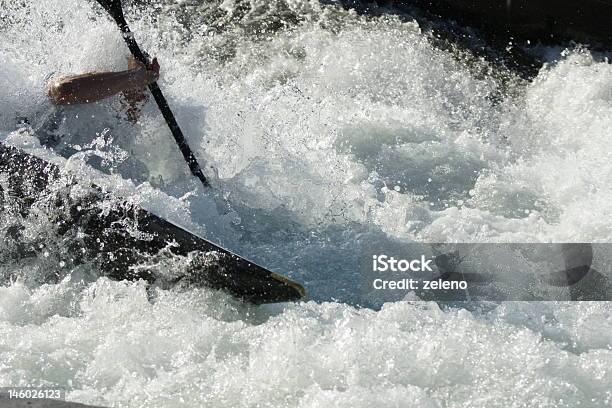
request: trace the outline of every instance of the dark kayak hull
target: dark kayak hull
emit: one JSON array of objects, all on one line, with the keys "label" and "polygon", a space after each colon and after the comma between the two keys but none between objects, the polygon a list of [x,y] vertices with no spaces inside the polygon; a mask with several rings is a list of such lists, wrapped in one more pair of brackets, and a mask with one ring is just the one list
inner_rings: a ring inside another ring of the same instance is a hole
[{"label": "dark kayak hull", "polygon": [[612,0],[456,0],[396,0],[395,4],[414,5],[446,18],[453,19],[463,25],[473,25],[498,38],[506,40],[510,39],[540,41],[548,43],[572,40],[608,49],[612,48]]},{"label": "dark kayak hull", "polygon": [[[62,197],[47,198],[44,205],[53,207],[50,212],[61,215],[57,218],[57,232],[61,237],[74,236],[79,238],[65,240],[75,247],[69,250],[75,255],[73,262],[97,262],[110,277],[117,279],[144,279],[154,282],[155,276],[146,269],[146,261],[166,250],[170,256],[189,257],[192,261],[185,278],[192,282],[224,290],[241,299],[255,304],[294,301],[304,297],[304,290],[300,285],[272,272],[185,230],[141,208],[135,204],[115,199],[118,204],[102,212],[98,204],[114,198],[95,186],[90,186],[91,193],[84,199],[74,202]],[[0,144],[0,205],[4,196],[16,201],[23,216],[27,216],[30,207],[49,192],[48,185],[59,178],[60,171],[58,166],[15,147]],[[18,229],[12,229],[12,239],[17,239]]]}]

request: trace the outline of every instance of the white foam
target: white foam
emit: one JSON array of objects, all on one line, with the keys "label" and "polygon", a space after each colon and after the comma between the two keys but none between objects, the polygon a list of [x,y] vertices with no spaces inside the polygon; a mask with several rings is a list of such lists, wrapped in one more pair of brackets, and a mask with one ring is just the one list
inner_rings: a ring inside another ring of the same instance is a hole
[{"label": "white foam", "polygon": [[[607,371],[612,358],[609,337],[605,335],[612,326],[606,303],[508,303],[489,313],[471,313],[463,310],[441,311],[435,304],[402,302],[387,305],[379,312],[334,303],[285,305],[280,311],[248,308],[210,290],[158,291],[154,303],[149,302],[144,284],[100,280],[84,288],[70,282],[28,290],[18,285],[2,289],[0,347],[5,365],[0,370],[0,384],[59,384],[69,387],[69,399],[115,406],[164,406],[205,405],[224,407],[258,404],[264,406],[430,406],[453,405],[492,406],[511,399],[516,405],[551,404],[570,407],[581,403],[595,408],[610,402],[610,377]],[[28,318],[6,317],[5,312],[21,313]]]},{"label": "white foam", "polygon": [[[507,303],[474,310],[441,310],[433,303],[396,302],[376,311],[320,300],[354,301],[360,243],[393,239],[441,241],[610,241],[609,131],[612,127],[612,67],[594,60],[587,51],[573,51],[542,71],[532,84],[511,83],[509,93],[500,99],[497,77],[475,78],[466,63],[430,46],[415,24],[392,18],[364,18],[309,2],[252,3],[263,10],[228,22],[220,34],[197,18],[205,9],[187,2],[194,19],[189,42],[183,39],[188,31],[168,11],[156,20],[127,14],[145,48],[160,58],[163,71],[161,85],[201,162],[214,166],[218,172],[216,205],[200,196],[188,196],[195,186],[184,181],[186,170],[166,127],[152,105],[146,108],[140,126],[120,124],[117,101],[73,110],[65,127],[85,145],[101,135],[143,162],[154,177],[164,176],[163,194],[147,185],[118,184],[168,214],[178,214],[239,253],[305,283],[311,296],[319,302],[259,307],[244,306],[223,294],[205,289],[156,291],[150,303],[144,284],[97,279],[98,270],[76,270],[56,285],[31,286],[20,281],[0,287],[0,385],[59,385],[67,388],[71,400],[118,406],[176,407],[181,406],[365,406],[472,407],[514,406],[601,407],[611,404],[612,323],[609,303]],[[18,112],[37,112],[41,103],[41,81],[49,70],[70,73],[123,67],[126,52],[114,26],[83,1],[45,0],[7,10],[11,22],[1,29],[0,118],[4,127]],[[252,28],[283,15],[301,17],[286,30],[254,35]],[[49,273],[48,262],[38,258],[18,267],[23,274]],[[229,16],[241,13],[235,2],[223,2]],[[1,266],[3,276],[17,272]],[[105,144],[98,153],[112,153]],[[39,233],[33,223],[27,233]]]}]

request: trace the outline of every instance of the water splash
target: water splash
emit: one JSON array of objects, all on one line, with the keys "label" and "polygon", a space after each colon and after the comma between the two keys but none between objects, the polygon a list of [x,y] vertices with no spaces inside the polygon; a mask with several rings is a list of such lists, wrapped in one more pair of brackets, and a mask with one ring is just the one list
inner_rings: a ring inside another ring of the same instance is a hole
[{"label": "water splash", "polygon": [[[435,241],[610,241],[610,163],[607,147],[612,118],[612,67],[585,50],[570,50],[545,67],[531,84],[503,72],[474,76],[474,60],[434,48],[416,24],[391,17],[367,17],[310,1],[208,3],[163,1],[131,5],[127,14],[142,45],[163,63],[161,84],[188,138],[221,188],[206,198],[184,176],[188,173],[158,113],[149,105],[136,127],[118,120],[121,108],[116,100],[70,110],[62,125],[67,140],[84,148],[81,157],[128,155],[134,166],[121,167],[121,160],[108,160],[106,172],[134,179],[132,194],[154,194],[148,203],[184,222],[206,227],[207,237],[305,283],[313,299],[322,302],[250,308],[221,293],[204,289],[147,290],[143,283],[113,282],[99,277],[104,272],[85,267],[69,271],[53,285],[19,281],[0,287],[0,385],[65,385],[72,400],[120,406],[246,406],[401,405],[428,406],[488,406],[510,400],[517,405],[600,407],[611,404],[610,361],[610,308],[606,303],[570,304],[559,303],[505,304],[467,310],[442,310],[434,304],[399,302],[376,311],[351,307],[358,282],[358,248],[364,243],[417,239]],[[17,117],[36,117],[44,103],[44,79],[50,72],[73,73],[96,69],[123,69],[127,53],[114,26],[88,2],[49,0],[3,8],[0,49],[0,116],[3,136],[14,130]],[[23,275],[42,273],[56,252],[11,266]],[[32,223],[25,232],[48,234],[52,229]],[[12,253],[10,240],[0,245],[1,254]],[[108,143],[91,144],[103,134]]]}]

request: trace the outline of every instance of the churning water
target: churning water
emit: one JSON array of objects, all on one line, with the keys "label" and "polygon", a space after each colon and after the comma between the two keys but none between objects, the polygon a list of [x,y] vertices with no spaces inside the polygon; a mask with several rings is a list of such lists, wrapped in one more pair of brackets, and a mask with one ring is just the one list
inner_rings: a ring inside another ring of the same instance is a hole
[{"label": "churning water", "polygon": [[[604,407],[612,405],[612,309],[609,303],[506,303],[460,309],[409,301],[390,303],[375,309],[354,307],[359,280],[359,248],[363,243],[413,240],[439,242],[612,242],[612,66],[583,48],[558,53],[531,83],[470,57],[468,52],[436,50],[416,23],[392,16],[366,17],[312,0],[199,2],[166,0],[128,8],[127,15],[141,44],[162,63],[161,85],[183,129],[217,189],[206,196],[190,178],[165,125],[154,106],[148,105],[136,126],[122,120],[121,102],[115,98],[100,104],[65,109],[59,131],[66,143],[79,146],[76,160],[88,159],[116,179],[131,178],[130,195],[185,225],[196,225],[206,236],[271,269],[304,283],[310,295],[309,302],[257,307],[243,305],[224,294],[203,288],[148,291],[143,282],[114,282],[90,267],[62,270],[61,248],[20,262],[13,259],[14,243],[7,239],[0,244],[0,386],[63,386],[70,400],[126,407],[214,406],[219,407]],[[0,1],[0,137],[34,143],[27,129],[15,132],[17,122],[25,118],[34,125],[49,115],[43,91],[47,75],[124,68],[127,52],[114,26],[93,2],[82,0]],[[51,223],[39,217],[23,220],[26,238],[53,241]],[[15,215],[5,208],[0,225],[3,238]],[[44,284],[50,270],[59,278]],[[165,264],[169,273],[180,265]]]}]

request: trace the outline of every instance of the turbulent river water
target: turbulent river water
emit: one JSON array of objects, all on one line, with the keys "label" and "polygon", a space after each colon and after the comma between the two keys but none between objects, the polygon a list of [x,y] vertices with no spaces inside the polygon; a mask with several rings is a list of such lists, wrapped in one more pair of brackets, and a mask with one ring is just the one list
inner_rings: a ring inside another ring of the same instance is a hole
[{"label": "turbulent river water", "polygon": [[[123,121],[119,99],[64,110],[59,131],[66,142],[80,147],[82,157],[99,156],[98,165],[117,178],[132,179],[134,194],[146,194],[149,205],[201,229],[208,238],[304,284],[310,296],[306,302],[257,307],[244,305],[228,296],[202,287],[148,291],[144,282],[113,282],[94,269],[63,270],[61,257],[51,251],[26,260],[12,261],[13,244],[4,236],[12,218],[2,215],[0,253],[0,386],[62,386],[72,401],[129,407],[213,406],[218,407],[612,407],[612,307],[606,302],[514,302],[456,307],[404,300],[369,309],[357,306],[359,249],[366,242],[612,242],[612,132],[612,65],[585,49],[547,49],[550,61],[530,83],[469,56],[469,51],[436,48],[417,23],[392,15],[366,16],[312,0],[202,2],[170,0],[128,7],[126,13],[144,48],[159,58],[163,70],[160,84],[217,192],[205,194],[187,176],[185,166],[157,110],[149,103],[136,126]],[[0,1],[0,138],[28,138],[28,130],[15,131],[19,117],[35,123],[48,115],[43,88],[48,75],[125,68],[127,52],[114,25],[92,2],[71,0]],[[44,220],[25,220],[25,236],[45,236]],[[55,282],[40,280],[51,270],[60,272]]]}]

